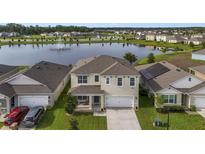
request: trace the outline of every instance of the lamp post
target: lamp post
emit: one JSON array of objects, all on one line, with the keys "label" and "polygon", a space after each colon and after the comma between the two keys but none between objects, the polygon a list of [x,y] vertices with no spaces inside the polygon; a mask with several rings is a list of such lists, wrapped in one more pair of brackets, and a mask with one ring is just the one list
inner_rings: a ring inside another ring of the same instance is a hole
[{"label": "lamp post", "polygon": [[167,119],[167,130],[169,130],[169,109],[168,107],[167,112],[168,112]]}]

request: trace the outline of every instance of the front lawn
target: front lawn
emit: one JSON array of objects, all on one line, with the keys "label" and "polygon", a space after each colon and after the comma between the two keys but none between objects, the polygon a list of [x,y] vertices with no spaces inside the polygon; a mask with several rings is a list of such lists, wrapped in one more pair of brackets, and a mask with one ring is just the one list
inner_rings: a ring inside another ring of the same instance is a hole
[{"label": "front lawn", "polygon": [[[156,110],[151,102],[151,100],[146,96],[140,96],[140,106],[139,111],[136,112],[138,118],[142,129],[147,130],[156,130],[165,129],[167,128],[158,127],[154,127],[152,124],[155,118],[159,118],[161,120],[165,122],[167,121],[167,114],[163,114],[156,112]],[[189,115],[186,113],[170,113],[170,129],[173,130],[205,130],[205,119],[203,118],[199,115]]]},{"label": "front lawn", "polygon": [[[55,105],[52,109],[48,109],[40,121],[36,129],[41,130],[69,130],[70,126],[70,125],[69,121],[71,117],[66,115],[65,108],[65,104],[67,100],[67,93],[69,88],[69,84],[64,90]],[[90,113],[82,113],[80,114],[73,115],[77,120],[79,124],[79,129],[82,130],[103,130],[107,129],[107,126],[106,117],[95,117]]]},{"label": "front lawn", "polygon": [[4,127],[3,126],[3,123],[1,121],[0,123],[0,128]]}]

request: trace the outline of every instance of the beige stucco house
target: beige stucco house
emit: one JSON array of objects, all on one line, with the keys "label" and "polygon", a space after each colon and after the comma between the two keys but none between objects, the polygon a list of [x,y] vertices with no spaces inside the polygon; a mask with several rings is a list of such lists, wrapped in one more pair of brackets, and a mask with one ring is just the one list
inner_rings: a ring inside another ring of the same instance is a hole
[{"label": "beige stucco house", "polygon": [[71,71],[71,88],[69,92],[70,93],[75,96],[77,96],[78,102],[78,108],[76,109],[83,110],[83,109],[90,110],[96,109],[103,110],[109,107],[113,107],[118,108],[122,107],[137,108],[139,99],[138,96],[138,92],[139,74],[133,66],[126,61],[122,59],[105,55],[100,55],[102,56],[98,56],[80,60],[73,67]]},{"label": "beige stucco house", "polygon": [[191,105],[195,105],[198,108],[205,108],[205,80],[191,74],[165,61],[161,62],[146,65],[138,66],[135,68],[140,72],[141,76],[140,84],[148,90],[151,95],[158,96],[162,96],[167,104],[176,104],[188,107],[191,107]]}]

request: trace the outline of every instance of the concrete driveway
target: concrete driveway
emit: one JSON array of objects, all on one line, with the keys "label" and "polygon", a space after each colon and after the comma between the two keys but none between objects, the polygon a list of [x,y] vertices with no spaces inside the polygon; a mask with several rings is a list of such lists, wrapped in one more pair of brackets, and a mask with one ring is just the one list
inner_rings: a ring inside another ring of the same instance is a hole
[{"label": "concrete driveway", "polygon": [[204,119],[205,117],[205,109],[197,109],[197,111]]},{"label": "concrete driveway", "polygon": [[134,110],[132,109],[116,109],[112,108],[114,109],[106,109],[107,120],[107,124],[108,130],[141,130],[141,127],[138,120]]}]

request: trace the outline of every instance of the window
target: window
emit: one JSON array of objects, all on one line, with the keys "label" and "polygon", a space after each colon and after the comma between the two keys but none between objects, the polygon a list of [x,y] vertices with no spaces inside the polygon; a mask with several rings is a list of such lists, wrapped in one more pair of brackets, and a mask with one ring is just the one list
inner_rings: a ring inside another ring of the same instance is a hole
[{"label": "window", "polygon": [[162,95],[163,100],[164,98],[165,103],[171,103],[176,104],[176,95]]},{"label": "window", "polygon": [[78,100],[83,101],[83,100],[87,100],[87,96],[78,96],[78,98],[77,96]]},{"label": "window", "polygon": [[78,84],[86,84],[87,82],[87,76],[78,76]]},{"label": "window", "polygon": [[106,79],[106,84],[109,85],[110,85],[110,78],[108,76]]},{"label": "window", "polygon": [[130,86],[135,86],[135,78],[130,78]]},{"label": "window", "polygon": [[95,75],[95,82],[99,82],[99,75]]},{"label": "window", "polygon": [[120,78],[117,78],[117,86],[122,86],[122,80],[124,79]]}]

